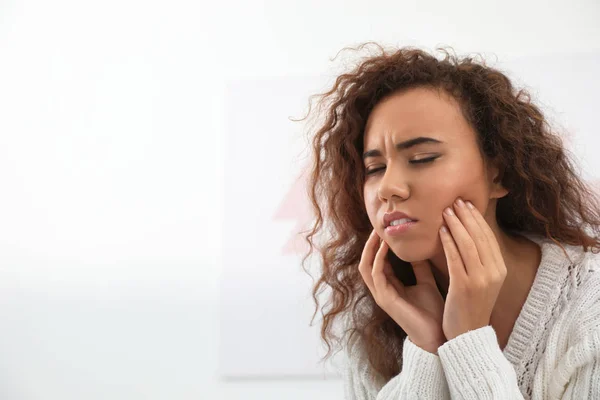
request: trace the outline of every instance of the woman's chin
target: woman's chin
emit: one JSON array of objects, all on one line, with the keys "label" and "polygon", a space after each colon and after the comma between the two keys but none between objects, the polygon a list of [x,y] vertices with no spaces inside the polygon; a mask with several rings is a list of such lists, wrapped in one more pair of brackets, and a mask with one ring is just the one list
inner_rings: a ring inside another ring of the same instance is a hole
[{"label": "woman's chin", "polygon": [[413,263],[426,260],[428,259],[426,258],[416,256],[414,257],[407,256],[409,257],[404,256],[406,257],[397,257],[399,258],[403,261],[410,263]]},{"label": "woman's chin", "polygon": [[424,246],[420,248],[414,245],[405,247],[403,246],[390,246],[392,252],[400,259],[406,262],[410,262],[411,263],[430,259],[436,254],[436,250],[435,246]]},{"label": "woman's chin", "polygon": [[414,251],[404,251],[400,252],[394,251],[394,253],[399,259],[403,261],[412,263],[413,262],[421,261],[427,259],[427,257],[425,257],[419,252],[412,250]]}]

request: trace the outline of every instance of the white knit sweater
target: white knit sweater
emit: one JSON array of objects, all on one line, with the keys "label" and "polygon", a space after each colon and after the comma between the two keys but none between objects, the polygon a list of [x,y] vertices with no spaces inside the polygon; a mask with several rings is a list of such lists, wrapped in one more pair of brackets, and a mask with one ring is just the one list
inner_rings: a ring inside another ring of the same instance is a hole
[{"label": "white knit sweater", "polygon": [[346,348],[347,363],[344,372],[344,387],[346,400],[389,399],[533,399],[600,399],[600,255],[582,251],[582,247],[564,245],[570,258],[554,242],[540,236],[521,233],[541,246],[542,257],[534,282],[504,350],[500,349],[494,329],[490,326],[467,332],[447,342],[438,349],[438,356],[415,346],[408,338],[404,340],[402,372],[386,382],[370,367],[365,353],[356,341]]}]

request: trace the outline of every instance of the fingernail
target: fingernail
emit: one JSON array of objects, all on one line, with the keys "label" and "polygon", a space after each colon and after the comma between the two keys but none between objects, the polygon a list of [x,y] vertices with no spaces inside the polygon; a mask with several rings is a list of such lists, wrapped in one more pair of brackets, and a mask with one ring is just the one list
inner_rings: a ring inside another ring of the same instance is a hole
[{"label": "fingernail", "polygon": [[464,201],[463,203],[462,199],[458,198],[456,201],[457,206],[462,207],[464,206]]},{"label": "fingernail", "polygon": [[466,202],[468,208],[469,207],[470,209],[474,209],[474,205],[469,201]]},{"label": "fingernail", "polygon": [[453,216],[454,214],[454,213],[451,208],[449,208],[449,207],[445,209],[446,214],[450,216]]},{"label": "fingernail", "polygon": [[440,230],[444,233],[447,233],[448,231],[446,227],[444,226],[442,226]]}]

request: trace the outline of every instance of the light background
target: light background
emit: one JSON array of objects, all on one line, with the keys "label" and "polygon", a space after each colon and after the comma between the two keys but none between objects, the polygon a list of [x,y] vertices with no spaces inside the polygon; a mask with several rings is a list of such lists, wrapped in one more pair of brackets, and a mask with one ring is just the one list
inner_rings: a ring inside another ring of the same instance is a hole
[{"label": "light background", "polygon": [[[71,399],[341,399],[341,380],[312,378],[310,357],[277,359],[280,343],[275,342],[263,360],[240,357],[240,374],[264,372],[264,377],[222,380],[219,367],[229,357],[218,349],[235,335],[220,331],[224,320],[238,317],[232,308],[224,308],[219,293],[227,275],[224,238],[243,249],[244,238],[257,233],[253,198],[243,191],[236,199],[224,198],[231,188],[227,164],[234,153],[228,146],[231,116],[240,116],[239,99],[252,99],[244,90],[253,85],[291,89],[277,108],[268,91],[248,105],[249,113],[263,102],[274,107],[272,115],[261,109],[270,126],[295,131],[287,116],[299,117],[308,87],[335,73],[341,64],[329,62],[342,47],[368,40],[430,48],[450,44],[460,53],[485,52],[513,64],[528,85],[538,86],[560,120],[574,132],[574,141],[586,163],[594,162],[598,133],[591,116],[597,108],[595,71],[600,50],[600,5],[595,1],[552,2],[400,1],[308,1],[166,2],[125,0],[100,2],[9,0],[0,2],[0,282],[0,398],[12,400]],[[294,222],[274,218],[300,167],[278,158],[271,174],[254,187],[265,190],[260,206],[265,230],[272,226],[269,251],[279,249]],[[290,254],[281,265],[266,252],[265,261],[251,260],[246,272],[253,286],[259,275],[284,264],[285,270],[265,283],[264,304],[293,276],[293,299],[278,297],[280,303],[294,305],[279,326],[282,339],[287,328],[300,327],[308,309],[297,297],[309,279],[292,271],[295,265]],[[233,228],[223,224],[233,201],[234,211],[250,212],[245,228]],[[293,154],[301,145],[296,139],[285,145],[274,132],[262,132],[281,148],[270,148],[270,153]],[[238,326],[239,335],[270,328],[251,315],[244,315],[249,327]],[[297,333],[298,346],[314,353],[309,332]],[[276,364],[298,375],[270,376]],[[230,89],[238,87],[243,95],[234,102]]]}]

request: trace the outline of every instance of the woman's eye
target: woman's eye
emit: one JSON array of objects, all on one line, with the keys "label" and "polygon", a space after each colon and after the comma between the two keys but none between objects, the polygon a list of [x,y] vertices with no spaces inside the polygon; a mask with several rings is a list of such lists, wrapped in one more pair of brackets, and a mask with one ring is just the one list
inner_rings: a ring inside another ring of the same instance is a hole
[{"label": "woman's eye", "polygon": [[[422,159],[414,160],[409,161],[410,164],[419,164],[431,162],[440,156],[433,156],[435,157],[430,157]],[[367,176],[372,175],[380,171],[385,169],[385,167],[377,167],[379,168],[374,168],[366,170],[365,173]]]},{"label": "woman's eye", "polygon": [[423,158],[425,159],[413,160],[409,162],[412,164],[425,163],[430,162],[434,160],[440,156],[433,156],[435,157]]},{"label": "woman's eye", "polygon": [[378,168],[376,168],[370,169],[365,171],[366,176],[371,175],[379,171],[385,169],[382,167]]}]

